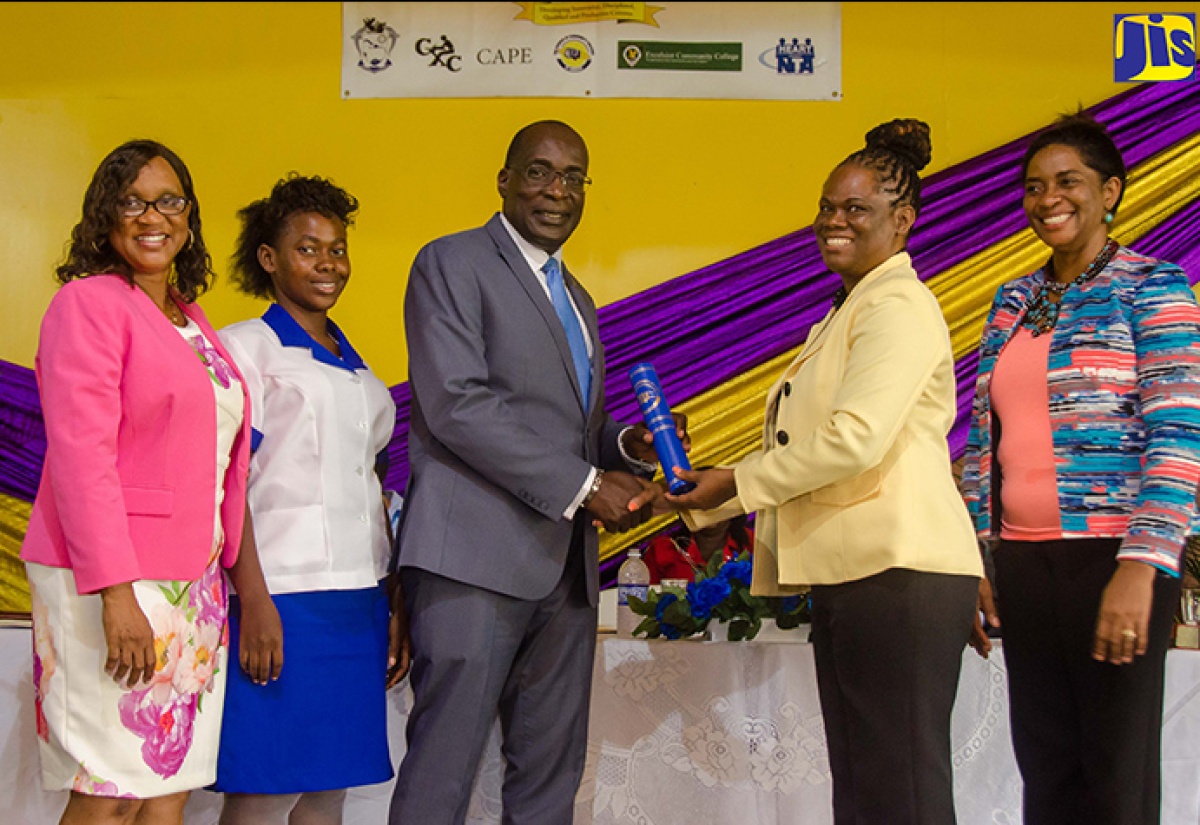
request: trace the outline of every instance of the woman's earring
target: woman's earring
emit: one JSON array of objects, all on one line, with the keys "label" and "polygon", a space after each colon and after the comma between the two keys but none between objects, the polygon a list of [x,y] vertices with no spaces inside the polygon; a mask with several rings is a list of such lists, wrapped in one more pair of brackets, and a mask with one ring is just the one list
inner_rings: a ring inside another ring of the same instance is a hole
[{"label": "woman's earring", "polygon": [[[194,245],[195,241],[195,237],[193,231],[189,227],[189,237],[188,242],[183,249],[189,249]],[[1111,215],[1105,219],[1111,221]]]},{"label": "woman's earring", "polygon": [[1104,216],[1104,221],[1106,224],[1110,224],[1114,221],[1114,216],[1111,211],[1107,211]]}]

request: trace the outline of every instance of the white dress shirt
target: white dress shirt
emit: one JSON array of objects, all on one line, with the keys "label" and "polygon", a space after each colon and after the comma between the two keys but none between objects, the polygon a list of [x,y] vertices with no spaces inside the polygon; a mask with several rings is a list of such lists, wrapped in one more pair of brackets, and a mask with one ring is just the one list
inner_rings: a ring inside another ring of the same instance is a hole
[{"label": "white dress shirt", "polygon": [[386,385],[374,375],[331,321],[330,332],[340,345],[340,359],[318,343],[280,306],[274,303],[261,318],[237,323],[221,330],[219,336],[243,372],[252,409],[253,448],[247,492],[259,558],[271,594],[372,588],[384,577],[390,549],[380,482],[374,471],[376,460],[392,438],[396,414],[395,404]]}]

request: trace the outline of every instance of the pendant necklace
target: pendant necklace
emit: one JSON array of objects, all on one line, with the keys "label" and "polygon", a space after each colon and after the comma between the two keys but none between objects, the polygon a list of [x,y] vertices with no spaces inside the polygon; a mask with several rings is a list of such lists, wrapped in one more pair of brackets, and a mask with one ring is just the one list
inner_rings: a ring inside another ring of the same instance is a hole
[{"label": "pendant necklace", "polygon": [[139,283],[137,285],[151,300],[158,309],[170,320],[172,324],[178,327],[186,326],[186,321],[173,297],[171,296],[169,290],[166,296],[166,306],[159,304],[149,292]]}]

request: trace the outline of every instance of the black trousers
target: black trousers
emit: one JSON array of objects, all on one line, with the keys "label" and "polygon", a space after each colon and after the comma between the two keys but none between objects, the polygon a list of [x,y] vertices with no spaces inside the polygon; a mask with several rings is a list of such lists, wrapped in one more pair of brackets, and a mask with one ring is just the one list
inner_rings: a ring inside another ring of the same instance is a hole
[{"label": "black trousers", "polygon": [[955,822],[951,761],[950,724],[964,650],[973,625],[979,581],[977,577],[936,574],[902,569],[891,569],[859,581],[812,588],[813,626],[812,633],[818,686],[832,775],[835,825],[951,825]]},{"label": "black trousers", "polygon": [[1161,800],[1160,760],[1165,660],[1182,581],[1161,573],[1156,577],[1147,653],[1128,665],[1113,665],[1090,658],[1102,592],[1116,568],[1117,538],[1038,542],[1002,541],[994,556],[1004,658],[1008,674],[1011,726],[1015,754],[1024,784],[1024,825],[1159,825]]}]

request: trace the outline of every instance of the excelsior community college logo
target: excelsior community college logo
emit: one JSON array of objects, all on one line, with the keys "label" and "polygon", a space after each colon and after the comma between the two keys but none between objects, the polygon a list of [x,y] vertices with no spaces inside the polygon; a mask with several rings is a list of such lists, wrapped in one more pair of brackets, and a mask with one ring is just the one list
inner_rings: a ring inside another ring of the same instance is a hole
[{"label": "excelsior community college logo", "polygon": [[1150,14],[1114,14],[1114,60],[1115,82],[1166,81],[1193,80],[1196,74],[1196,31],[1195,14],[1154,13]]}]

